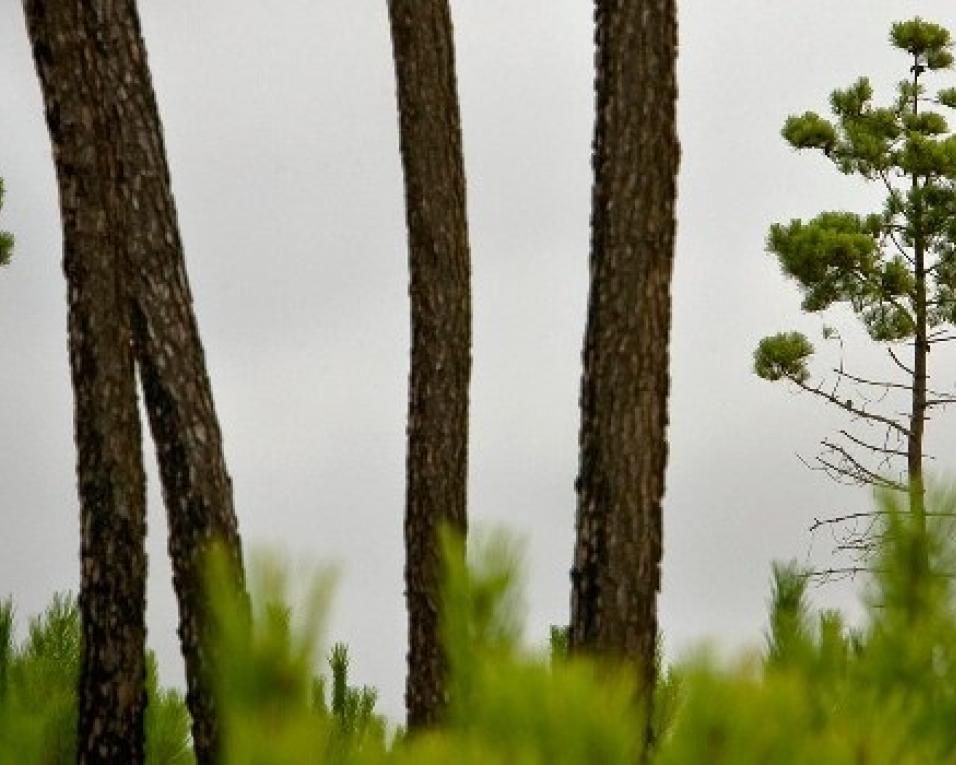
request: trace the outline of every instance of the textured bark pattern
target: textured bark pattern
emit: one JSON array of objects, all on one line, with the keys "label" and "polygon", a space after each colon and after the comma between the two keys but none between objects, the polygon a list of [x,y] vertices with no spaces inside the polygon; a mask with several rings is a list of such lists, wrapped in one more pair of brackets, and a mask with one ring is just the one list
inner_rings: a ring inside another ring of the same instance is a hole
[{"label": "textured bark pattern", "polygon": [[[122,223],[116,227],[127,276],[126,327],[131,330],[157,455],[170,529],[169,546],[180,613],[179,631],[186,665],[188,705],[193,718],[193,741],[200,763],[214,763],[218,737],[212,679],[216,657],[208,642],[210,623],[203,592],[205,554],[213,540],[223,543],[234,561],[237,587],[243,588],[241,552],[230,481],[223,456],[222,441],[189,290],[159,116],[134,0],[62,1],[48,5],[58,9],[55,18],[41,1],[28,3],[28,17],[46,13],[59,22],[48,31],[53,38],[71,41],[96,66],[99,78],[60,120],[81,120],[85,110],[103,111],[109,124],[112,165],[101,178],[110,180]],[[75,69],[65,69],[43,86],[70,92],[82,86]]]},{"label": "textured bark pattern", "polygon": [[115,107],[97,96],[111,79],[110,62],[101,54],[104,43],[100,26],[79,3],[25,3],[28,28],[43,93],[58,177],[64,244],[64,269],[68,284],[70,360],[75,400],[75,436],[78,454],[78,483],[81,511],[81,571],[80,602],[83,644],[79,690],[78,761],[86,763],[143,763],[143,717],[145,706],[145,486],[136,395],[131,329],[123,267],[125,204],[113,180],[119,171]]},{"label": "textured bark pattern", "polygon": [[188,282],[160,121],[136,9],[133,0],[113,0],[108,22],[115,35],[113,51],[118,76],[113,86],[124,95],[120,146],[128,219],[126,245],[131,287],[131,306],[136,350],[147,411],[155,444],[170,532],[169,547],[180,614],[179,632],[187,673],[187,703],[193,718],[193,741],[200,763],[214,763],[218,737],[214,694],[211,686],[215,660],[209,638],[210,623],[203,590],[205,555],[213,541],[223,544],[233,560],[238,587],[242,587],[241,547],[222,441]]},{"label": "textured bark pattern", "polygon": [[465,188],[451,18],[447,0],[389,0],[389,10],[397,80],[401,151],[404,170],[409,251],[412,344],[408,420],[407,489],[405,527],[406,561],[405,575],[409,625],[409,644],[406,701],[409,727],[427,726],[440,719],[447,701],[445,684],[446,664],[439,640],[440,551],[436,532],[444,521],[464,535],[466,531],[467,423],[471,353],[470,263],[467,233]]},{"label": "textured bark pattern", "polygon": [[635,661],[641,694],[651,688],[657,627],[656,606],[662,548],[661,508],[667,452],[668,347],[670,322],[670,289],[675,231],[674,213],[679,152],[675,123],[676,89],[676,9],[674,0],[597,0],[596,5],[596,77],[597,111],[593,153],[594,183],[592,204],[591,283],[583,359],[576,543],[572,579],[571,647]]}]

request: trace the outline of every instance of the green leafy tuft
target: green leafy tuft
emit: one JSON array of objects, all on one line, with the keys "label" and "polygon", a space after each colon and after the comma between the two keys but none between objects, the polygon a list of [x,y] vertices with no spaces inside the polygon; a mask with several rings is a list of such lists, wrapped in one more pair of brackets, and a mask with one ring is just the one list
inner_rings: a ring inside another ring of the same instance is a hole
[{"label": "green leafy tuft", "polygon": [[804,334],[797,332],[785,332],[761,339],[754,354],[754,372],[762,378],[773,382],[784,378],[803,383],[809,378],[809,371],[806,366],[806,361],[814,352],[813,346]]},{"label": "green leafy tuft", "polygon": [[813,112],[807,112],[800,116],[792,116],[787,119],[781,133],[790,145],[798,149],[814,148],[829,151],[836,142],[836,131],[832,123]]},{"label": "green leafy tuft", "polygon": [[912,20],[894,23],[891,28],[890,37],[891,44],[916,56],[933,57],[945,52],[951,45],[950,32],[943,27],[916,17]]}]

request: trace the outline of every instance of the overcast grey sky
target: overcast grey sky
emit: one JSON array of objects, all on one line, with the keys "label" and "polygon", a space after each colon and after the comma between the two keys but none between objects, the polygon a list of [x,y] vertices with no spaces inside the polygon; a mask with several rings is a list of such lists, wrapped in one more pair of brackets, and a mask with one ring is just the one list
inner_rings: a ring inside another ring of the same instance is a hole
[{"label": "overcast grey sky", "polygon": [[[140,0],[142,19],[161,110],[190,274],[247,549],[275,545],[293,560],[336,561],[341,574],[328,637],[350,643],[356,680],[380,687],[384,711],[401,716],[405,649],[401,537],[408,335],[405,238],[392,65],[384,0]],[[907,62],[885,44],[890,22],[917,15],[956,27],[956,9],[941,0],[732,0],[680,4],[680,130],[683,144],[672,344],[671,454],[666,501],[662,623],[669,649],[680,650],[707,635],[728,646],[760,641],[772,558],[828,559],[829,542],[806,533],[812,516],[867,506],[866,491],[840,489],[796,460],[843,421],[818,403],[753,378],[750,357],[759,336],[790,327],[818,337],[822,321],[799,314],[799,296],[762,249],[768,224],[829,209],[869,210],[878,196],[816,159],[791,152],[778,136],[786,114],[824,108],[829,91],[868,73],[883,94],[902,74]],[[586,304],[592,113],[592,4],[583,0],[460,0],[453,2],[472,240],[475,332],[469,511],[476,525],[504,523],[527,539],[528,641],[544,642],[548,624],[566,621],[573,530],[581,343]],[[21,617],[39,610],[54,590],[77,587],[78,534],[56,183],[39,96],[18,0],[0,0],[0,171],[9,192],[0,225],[18,236],[14,263],[0,274],[0,592],[14,594]],[[168,682],[180,682],[164,520],[153,471],[150,495],[149,638]],[[864,352],[850,318],[832,318],[848,338],[848,360],[863,371],[886,372],[881,355]],[[930,422],[929,443],[945,469],[956,443],[952,416]],[[955,349],[942,346],[931,358],[938,388],[956,381]],[[814,593],[822,605],[847,605],[851,588],[829,587]],[[956,72],[937,77],[940,86],[956,84]]]}]

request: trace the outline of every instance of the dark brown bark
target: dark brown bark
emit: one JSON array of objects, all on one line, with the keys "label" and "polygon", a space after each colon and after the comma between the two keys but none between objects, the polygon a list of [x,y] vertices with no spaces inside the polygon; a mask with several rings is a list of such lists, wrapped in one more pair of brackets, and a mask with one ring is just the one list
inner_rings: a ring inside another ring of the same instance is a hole
[{"label": "dark brown bark", "polygon": [[572,580],[571,648],[634,662],[639,690],[647,701],[653,684],[662,539],[661,509],[667,456],[668,349],[670,322],[670,290],[675,232],[675,204],[679,146],[675,128],[677,31],[675,0],[596,0],[596,123],[593,150],[594,185],[592,203],[591,282],[583,358],[576,542]]},{"label": "dark brown bark", "polygon": [[440,644],[440,590],[441,562],[437,533],[443,522],[464,536],[466,529],[468,399],[471,359],[470,259],[467,232],[465,188],[451,18],[447,0],[388,0],[397,81],[401,151],[404,172],[410,272],[411,332],[412,337],[408,421],[407,488],[405,527],[406,560],[405,577],[409,624],[408,674],[406,692],[408,723],[413,729],[438,722],[447,703],[446,660]]},{"label": "dark brown bark", "polygon": [[64,269],[68,284],[70,361],[75,401],[75,427],[81,519],[81,566],[80,603],[83,643],[79,689],[78,761],[92,763],[142,763],[144,758],[145,660],[145,487],[135,383],[132,335],[123,265],[126,204],[114,180],[120,167],[114,105],[99,97],[110,78],[110,62],[102,54],[101,29],[81,3],[26,2],[25,10],[36,66],[42,86],[59,187],[64,247]]},{"label": "dark brown bark", "polygon": [[68,124],[83,119],[85,109],[102,115],[110,130],[109,154],[112,164],[102,173],[102,182],[109,185],[118,207],[116,222],[110,226],[121,250],[126,294],[125,326],[134,339],[125,349],[135,349],[158,460],[170,531],[169,546],[180,613],[179,631],[186,665],[188,705],[193,718],[193,741],[200,764],[215,762],[218,730],[213,682],[216,656],[211,638],[211,620],[203,590],[206,554],[213,542],[222,543],[234,564],[236,589],[243,590],[241,550],[230,482],[223,454],[222,441],[190,293],[172,193],[159,115],[134,0],[95,3],[72,0],[55,3],[56,17],[42,1],[27,2],[27,18],[49,17],[56,22],[46,29],[47,45],[70,43],[95,65],[98,79],[90,82],[80,69],[65,69],[42,83],[45,91],[83,92],[83,98],[58,105],[57,119]]},{"label": "dark brown bark", "polygon": [[213,684],[216,658],[204,588],[206,554],[213,542],[222,544],[233,563],[237,589],[243,587],[242,557],[231,484],[224,457],[222,439],[189,287],[158,110],[134,1],[114,1],[110,23],[115,32],[115,64],[124,81],[115,83],[127,96],[121,128],[122,185],[130,192],[126,248],[130,277],[132,322],[144,396],[157,456],[170,533],[169,547],[180,614],[179,633],[186,665],[187,701],[193,720],[193,743],[200,763],[213,763],[218,746],[218,725]]}]

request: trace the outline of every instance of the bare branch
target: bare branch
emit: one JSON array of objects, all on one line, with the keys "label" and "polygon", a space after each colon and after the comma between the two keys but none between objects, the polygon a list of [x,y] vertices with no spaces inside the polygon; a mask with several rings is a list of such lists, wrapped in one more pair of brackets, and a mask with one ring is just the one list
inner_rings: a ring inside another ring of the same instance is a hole
[{"label": "bare branch", "polygon": [[[886,573],[886,569],[873,568],[866,566],[850,566],[846,567],[833,567],[825,569],[803,571],[799,574],[802,578],[823,580],[831,577],[844,579],[854,577],[859,574],[863,573],[868,574],[881,574]],[[956,579],[956,572],[929,572],[930,574],[941,578],[950,579]]]},{"label": "bare branch", "polygon": [[896,364],[900,368],[905,372],[911,376],[915,375],[915,372],[900,361],[893,350],[893,349],[888,347],[887,351],[891,358]]},{"label": "bare branch", "polygon": [[847,431],[841,429],[839,433],[852,442],[871,451],[887,455],[902,456],[908,456],[908,452],[903,450],[889,448],[885,446],[881,447],[866,442],[858,438]]},{"label": "bare branch", "polygon": [[[815,518],[808,531],[813,532],[824,526],[837,525],[851,521],[863,519],[872,520],[899,512],[891,510],[873,510],[850,513],[823,519]],[[924,511],[924,517],[951,517],[956,518],[956,513],[952,512],[934,511]]]},{"label": "bare branch", "polygon": [[859,418],[882,423],[895,430],[906,437],[910,437],[910,430],[888,417],[868,412],[853,406],[852,402],[842,400],[831,393],[815,388],[792,376],[788,378],[804,390],[827,400],[844,410]]},{"label": "bare branch", "polygon": [[821,471],[826,473],[827,477],[839,484],[847,486],[858,486],[862,483],[865,483],[860,477],[842,468],[827,461],[818,455],[815,459],[818,464],[814,465],[809,463],[798,454],[798,458],[809,470],[816,471]]},{"label": "bare branch", "polygon": [[865,573],[879,573],[875,570],[864,566],[850,566],[848,567],[833,567],[825,569],[812,570],[804,571],[799,574],[802,578],[811,579],[822,581],[838,581],[850,578],[855,578],[858,574]]},{"label": "bare branch", "polygon": [[834,552],[870,553],[878,547],[878,542],[874,541],[861,541],[857,542],[851,542],[835,545]]},{"label": "bare branch", "polygon": [[884,477],[865,467],[843,447],[831,441],[824,439],[821,443],[829,450],[839,455],[841,459],[849,468],[841,466],[835,466],[819,457],[818,461],[850,477],[855,477],[862,483],[867,483],[901,491],[906,491],[906,486],[900,482]]},{"label": "bare branch", "polygon": [[[872,380],[845,372],[842,368],[832,368],[834,373],[853,382],[860,384],[887,389],[898,389],[911,392],[915,388],[909,384]],[[927,389],[927,394],[933,395],[945,398],[948,394],[942,391]],[[951,339],[956,339],[954,335]]]},{"label": "bare branch", "polygon": [[913,386],[906,384],[872,380],[854,375],[846,372],[841,369],[834,368],[833,372],[845,378],[857,383],[875,387],[894,388],[912,391]]},{"label": "bare branch", "polygon": [[822,470],[833,480],[846,486],[873,485],[889,489],[903,491],[903,489],[894,485],[888,480],[881,480],[870,471],[858,471],[852,465],[848,467],[832,462],[819,455],[815,458],[821,467],[812,469]]}]

